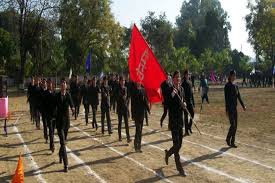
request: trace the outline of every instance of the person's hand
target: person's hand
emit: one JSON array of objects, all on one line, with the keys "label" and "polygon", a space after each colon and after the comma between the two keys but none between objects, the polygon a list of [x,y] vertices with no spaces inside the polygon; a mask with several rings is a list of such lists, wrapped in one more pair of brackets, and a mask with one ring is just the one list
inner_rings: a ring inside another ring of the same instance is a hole
[{"label": "person's hand", "polygon": [[183,109],[186,110],[187,104],[184,102],[181,103]]},{"label": "person's hand", "polygon": [[244,105],[243,110],[246,111],[247,107],[245,106]]},{"label": "person's hand", "polygon": [[174,88],[172,94],[171,94],[173,98],[177,93],[177,89]]}]

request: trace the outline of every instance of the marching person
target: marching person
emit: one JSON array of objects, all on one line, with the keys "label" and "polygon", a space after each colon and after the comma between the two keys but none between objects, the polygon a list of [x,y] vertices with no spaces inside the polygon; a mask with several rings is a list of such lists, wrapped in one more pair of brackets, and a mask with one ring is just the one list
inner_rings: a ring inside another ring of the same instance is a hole
[{"label": "marching person", "polygon": [[56,121],[56,94],[53,87],[53,84],[50,78],[49,80],[48,78],[47,83],[47,88],[45,96],[46,108],[46,121],[49,132],[50,145],[50,149],[52,152],[53,153],[55,149],[54,142],[54,132]]},{"label": "marching person", "polygon": [[36,76],[35,79],[35,84],[33,90],[33,100],[34,116],[36,125],[36,129],[40,130],[40,118],[41,102],[41,94],[42,88],[40,86],[40,78]]},{"label": "marching person", "polygon": [[97,84],[97,79],[95,75],[92,79],[92,80],[89,85],[88,90],[88,97],[89,105],[91,105],[92,109],[93,116],[92,127],[97,129],[98,129],[98,127],[96,119],[96,114],[99,103],[99,97],[100,89],[98,85]]},{"label": "marching person", "polygon": [[117,96],[116,91],[118,84],[118,82],[115,74],[114,73],[111,77],[111,80],[109,81],[109,85],[111,89],[110,94],[110,112],[112,109],[113,107],[113,111],[116,112],[116,98]]},{"label": "marching person", "polygon": [[186,105],[185,101],[184,90],[181,86],[181,80],[180,73],[179,71],[175,71],[173,75],[173,86],[169,88],[168,110],[169,114],[169,129],[171,130],[173,142],[173,146],[172,146],[169,151],[165,150],[165,161],[168,166],[168,160],[171,155],[174,154],[175,161],[177,170],[178,170],[181,175],[186,176],[185,172],[182,167],[180,160],[180,157],[179,152],[181,148],[182,144],[183,132],[183,110],[186,110]]},{"label": "marching person", "polygon": [[[181,85],[184,90],[186,105],[187,103],[187,110],[184,110],[184,114],[185,128],[185,135],[188,136],[190,135],[189,132],[192,133],[192,118],[194,118],[194,109],[195,105],[193,93],[192,84],[190,80],[190,75],[188,70],[185,70],[184,72],[184,76],[183,80],[182,85]],[[189,118],[188,111],[191,116],[189,123],[188,120],[188,116]]]},{"label": "marching person", "polygon": [[89,109],[88,91],[88,81],[86,76],[84,76],[83,85],[82,83],[81,90],[81,97],[82,103],[84,107],[85,113],[85,117],[86,125],[88,125],[88,121]]},{"label": "marching person", "polygon": [[66,148],[65,144],[67,139],[68,130],[69,130],[70,125],[69,106],[71,109],[73,114],[75,113],[75,109],[73,103],[70,93],[67,92],[67,83],[65,79],[61,79],[61,90],[57,95],[56,100],[57,104],[57,108],[56,127],[58,132],[59,140],[60,138],[60,142],[59,159],[61,164],[63,160],[64,166],[64,172],[68,172],[68,162]]},{"label": "marching person", "polygon": [[206,79],[204,74],[202,74],[200,80],[200,88],[199,88],[201,91],[202,105],[205,99],[209,105],[208,93],[209,89],[209,88],[207,79]]},{"label": "marching person", "polygon": [[235,137],[237,129],[237,116],[238,118],[237,109],[237,99],[238,99],[243,108],[244,112],[246,109],[246,107],[243,102],[239,91],[238,86],[233,83],[236,78],[236,73],[233,69],[229,74],[228,81],[225,86],[224,89],[226,113],[229,118],[230,124],[230,126],[228,134],[226,138],[227,145],[234,148],[238,148],[237,147],[235,144]]},{"label": "marching person", "polygon": [[34,106],[33,102],[34,104],[33,97],[34,99],[33,92],[35,85],[35,81],[33,75],[31,78],[31,81],[28,86],[27,97],[27,101],[29,104],[30,112],[31,120],[34,124]]},{"label": "marching person", "polygon": [[76,110],[74,114],[75,118],[76,121],[77,118],[79,113],[80,101],[80,87],[78,81],[78,76],[76,75],[72,75],[72,79],[70,83],[70,93],[75,107],[75,111]]},{"label": "marching person", "polygon": [[110,115],[110,96],[111,88],[108,84],[108,80],[106,76],[103,79],[103,83],[101,87],[101,118],[102,134],[104,134],[104,125],[105,115],[107,119],[108,132],[110,136],[113,133],[112,130]]},{"label": "marching person", "polygon": [[171,78],[170,75],[168,75],[167,80],[163,81],[161,84],[161,90],[163,98],[163,104],[162,102],[164,110],[164,111],[162,116],[160,120],[160,126],[162,127],[164,119],[166,118],[168,111],[168,95],[167,97],[169,89],[171,86],[172,88],[171,84],[172,86],[171,82]]},{"label": "marching person", "polygon": [[42,85],[41,89],[42,87],[41,94],[41,102],[40,106],[42,118],[43,126],[43,130],[44,138],[46,142],[44,143],[48,143],[48,130],[46,118],[47,118],[47,110],[48,106],[47,105],[47,100],[46,102],[47,98],[46,99],[47,91],[47,83],[45,78],[43,78],[42,81]]},{"label": "marching person", "polygon": [[119,141],[122,141],[121,134],[122,122],[122,118],[124,119],[125,127],[127,138],[127,142],[129,143],[131,142],[130,138],[128,120],[128,109],[127,102],[129,97],[128,94],[128,88],[126,88],[125,83],[125,79],[122,75],[119,79],[118,95],[117,99],[117,103],[118,121],[118,129]]},{"label": "marching person", "polygon": [[133,92],[131,101],[132,107],[132,117],[135,122],[136,129],[134,143],[135,151],[140,153],[142,152],[141,150],[142,132],[143,124],[145,116],[145,109],[150,115],[150,111],[147,99],[145,90],[142,86],[140,82],[137,82],[135,88],[132,92]]}]

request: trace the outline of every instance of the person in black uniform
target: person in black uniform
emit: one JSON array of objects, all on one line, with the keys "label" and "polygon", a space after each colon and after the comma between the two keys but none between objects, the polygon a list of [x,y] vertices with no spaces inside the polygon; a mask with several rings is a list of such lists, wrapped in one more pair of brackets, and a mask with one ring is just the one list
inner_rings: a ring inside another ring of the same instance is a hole
[{"label": "person in black uniform", "polygon": [[137,152],[142,152],[141,150],[142,132],[143,124],[145,116],[145,110],[147,110],[150,115],[150,111],[147,99],[145,90],[142,86],[140,82],[138,82],[133,90],[131,102],[132,106],[132,117],[135,122],[136,129],[135,136],[134,145],[136,153]]},{"label": "person in black uniform", "polygon": [[[189,71],[187,70],[184,71],[184,76],[183,81],[181,85],[184,90],[185,95],[185,99],[187,106],[187,110],[184,111],[185,130],[185,135],[190,135],[189,132],[192,133],[192,119],[193,117],[194,119],[194,109],[195,105],[193,93],[192,84],[189,79]],[[189,124],[188,121],[188,116],[189,118],[188,112],[189,112],[191,116]]]},{"label": "person in black uniform", "polygon": [[68,162],[66,148],[65,143],[67,139],[68,130],[69,130],[70,125],[69,106],[74,114],[75,110],[72,99],[70,93],[67,92],[67,83],[65,79],[61,79],[61,91],[57,94],[56,99],[57,111],[56,122],[56,126],[58,133],[58,134],[60,141],[60,145],[59,156],[60,162],[61,164],[63,160],[64,166],[64,171],[67,172],[68,170]]},{"label": "person in black uniform", "polygon": [[33,98],[33,92],[35,84],[34,78],[32,75],[31,80],[31,81],[28,86],[27,97],[27,101],[29,104],[30,112],[31,120],[34,124],[34,109],[33,104],[34,106],[33,101],[34,96]]},{"label": "person in black uniform", "polygon": [[113,111],[115,111],[115,99],[114,95],[115,96],[114,92],[115,92],[114,88],[115,88],[116,81],[115,74],[111,74],[109,78],[108,84],[111,89],[110,94],[110,111],[111,111],[113,107]]},{"label": "person in black uniform", "polygon": [[36,76],[35,79],[35,84],[33,90],[33,96],[34,116],[36,125],[36,129],[40,130],[40,119],[41,103],[41,94],[42,88],[40,86],[40,78]]},{"label": "person in black uniform", "polygon": [[119,141],[121,141],[122,140],[121,135],[122,122],[122,118],[124,118],[126,134],[127,136],[127,140],[128,144],[130,141],[131,143],[129,131],[128,118],[128,112],[127,101],[129,97],[128,92],[128,90],[125,85],[125,79],[122,75],[119,79],[119,84],[120,84],[118,88],[117,106],[118,118],[118,129]]},{"label": "person in black uniform", "polygon": [[88,97],[89,105],[91,105],[93,114],[93,118],[92,125],[94,129],[95,127],[97,131],[98,127],[96,119],[96,114],[99,103],[99,97],[100,89],[98,85],[97,84],[97,79],[95,75],[92,79],[92,80],[89,85],[88,90]]},{"label": "person in black uniform", "polygon": [[243,102],[241,98],[238,86],[233,83],[236,78],[236,73],[233,69],[229,74],[228,81],[225,86],[224,89],[226,113],[229,118],[230,124],[230,126],[228,134],[226,138],[226,143],[227,141],[228,146],[235,148],[237,148],[237,146],[235,144],[235,138],[237,127],[237,99],[238,99],[243,108],[244,112],[246,109],[246,107]]},{"label": "person in black uniform", "polygon": [[180,151],[182,145],[183,131],[183,112],[186,108],[185,98],[184,94],[184,90],[181,86],[181,80],[180,73],[179,71],[175,71],[173,75],[173,86],[169,88],[169,93],[168,91],[169,96],[168,100],[169,124],[170,129],[172,134],[173,144],[169,151],[165,150],[165,161],[168,166],[168,160],[171,155],[174,154],[175,161],[177,170],[178,170],[181,175],[186,176],[181,164],[180,159],[179,151]]},{"label": "person in black uniform", "polygon": [[88,121],[89,109],[88,91],[88,81],[86,76],[84,76],[83,84],[81,86],[81,97],[82,103],[84,107],[85,111],[85,117],[86,125],[88,125]]},{"label": "person in black uniform", "polygon": [[162,128],[163,122],[164,120],[167,115],[168,109],[168,95],[167,97],[168,93],[168,90],[171,86],[172,85],[170,80],[172,79],[170,77],[169,74],[167,80],[163,81],[161,84],[161,88],[163,99],[163,104],[162,102],[164,110],[164,111],[162,116],[160,120],[160,125]]},{"label": "person in black uniform", "polygon": [[41,89],[42,87],[41,94],[41,104],[40,106],[42,118],[43,126],[43,130],[44,138],[46,142],[44,143],[48,143],[48,130],[46,118],[47,118],[47,110],[48,106],[47,105],[47,100],[46,102],[47,98],[46,99],[47,91],[47,83],[45,78],[42,79],[41,87],[42,85]]},{"label": "person in black uniform", "polygon": [[75,108],[75,114],[74,112],[75,120],[76,120],[79,113],[80,101],[80,86],[78,82],[78,76],[73,74],[72,79],[70,83],[70,92]]},{"label": "person in black uniform", "polygon": [[102,134],[104,134],[104,125],[105,115],[107,119],[108,132],[110,136],[112,133],[112,129],[110,115],[110,97],[111,87],[108,86],[108,81],[106,75],[103,79],[103,82],[101,88],[101,118]]},{"label": "person in black uniform", "polygon": [[47,88],[45,96],[46,112],[45,110],[46,116],[46,121],[49,132],[50,145],[50,149],[53,153],[55,149],[54,144],[54,132],[56,121],[56,94],[53,87],[53,84],[50,78],[49,80],[48,78],[47,83]]}]

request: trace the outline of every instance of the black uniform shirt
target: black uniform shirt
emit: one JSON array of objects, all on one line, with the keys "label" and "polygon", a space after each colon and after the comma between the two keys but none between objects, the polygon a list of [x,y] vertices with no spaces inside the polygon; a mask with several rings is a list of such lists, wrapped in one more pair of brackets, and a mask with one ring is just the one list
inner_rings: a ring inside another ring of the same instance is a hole
[{"label": "black uniform shirt", "polygon": [[226,107],[226,111],[229,112],[233,110],[236,110],[237,104],[237,98],[239,101],[243,108],[244,106],[244,104],[241,98],[239,91],[238,86],[232,83],[233,82],[230,82],[226,83],[226,84],[224,88],[225,101]]}]

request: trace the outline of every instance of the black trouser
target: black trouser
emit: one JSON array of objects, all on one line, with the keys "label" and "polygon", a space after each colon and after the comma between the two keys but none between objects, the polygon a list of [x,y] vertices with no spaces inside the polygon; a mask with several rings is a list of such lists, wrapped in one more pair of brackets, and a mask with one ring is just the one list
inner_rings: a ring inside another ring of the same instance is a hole
[{"label": "black trouser", "polygon": [[208,101],[206,102],[209,103],[208,94],[209,93],[205,93],[202,97],[202,102],[203,104],[204,100]]},{"label": "black trouser", "polygon": [[[188,129],[191,129],[192,127],[193,120],[192,119],[193,117],[194,119],[194,110],[192,105],[191,104],[187,104],[187,108],[188,112],[186,110],[184,110],[184,114],[185,128],[185,132],[188,133]],[[189,120],[188,116],[189,118],[188,111],[190,114],[192,118],[191,118],[190,117],[190,121],[188,124],[188,118]]]},{"label": "black trouser", "polygon": [[168,109],[167,105],[165,104],[163,104],[164,110],[163,114],[160,121],[161,121],[161,125],[162,124],[167,115]]},{"label": "black trouser", "polygon": [[[98,125],[97,124],[96,118],[97,106],[96,104],[91,104],[93,116],[92,127],[95,128],[96,126],[96,129]],[[108,116],[107,119],[108,121]]]},{"label": "black trouser", "polygon": [[33,123],[35,118],[34,117],[34,107],[33,103],[29,101],[29,105],[30,111],[31,120]]},{"label": "black trouser", "polygon": [[84,106],[85,112],[85,116],[86,126],[88,124],[88,120],[89,110],[89,104],[83,104]]},{"label": "black trouser", "polygon": [[172,133],[173,145],[170,149],[167,154],[169,158],[173,153],[174,155],[175,161],[178,172],[179,171],[183,170],[180,160],[180,157],[179,152],[181,148],[182,145],[183,131],[182,127],[174,128],[176,127],[174,127],[171,132]]},{"label": "black trouser", "polygon": [[136,128],[134,143],[135,150],[141,150],[142,133],[143,123],[144,119],[134,119]]},{"label": "black trouser", "polygon": [[77,96],[73,96],[72,98],[75,109],[75,111],[74,115],[75,119],[77,119],[79,112],[80,104],[78,99]]},{"label": "black trouser", "polygon": [[127,140],[130,140],[129,130],[128,119],[128,111],[124,111],[122,112],[118,112],[118,133],[120,141],[121,139],[121,134],[122,122],[122,118],[124,118],[125,126],[126,133],[127,137]]},{"label": "black trouser", "polygon": [[66,136],[65,131],[68,132],[68,130],[60,129],[58,129],[58,134],[60,141],[60,145],[59,156],[61,160],[62,158],[64,165],[64,167],[68,167],[68,162],[66,148],[65,142],[66,140]]},{"label": "black trouser", "polygon": [[49,146],[51,150],[54,148],[54,135],[55,123],[56,123],[55,119],[51,118],[53,117],[47,116],[46,119],[47,125],[49,132],[50,146]]},{"label": "black trouser", "polygon": [[110,117],[110,110],[108,109],[101,109],[101,122],[102,132],[104,135],[104,125],[105,115],[107,119],[108,132],[110,134],[112,131],[112,129]]},{"label": "black trouser", "polygon": [[148,121],[148,113],[146,109],[145,110],[145,114],[146,126],[149,126]]},{"label": "black trouser", "polygon": [[34,117],[36,125],[36,128],[40,128],[40,112],[37,106],[34,106]]},{"label": "black trouser", "polygon": [[234,144],[235,142],[235,137],[237,129],[237,109],[232,109],[234,110],[230,110],[228,113],[229,118],[230,122],[230,126],[228,134],[226,139],[229,141],[230,141],[231,144]]},{"label": "black trouser", "polygon": [[42,112],[42,115],[43,129],[44,138],[47,142],[48,140],[48,133],[47,122],[47,118],[46,120],[47,116],[45,112]]},{"label": "black trouser", "polygon": [[111,97],[110,95],[110,111],[111,109],[112,107],[114,112],[116,111],[116,97],[112,95]]}]

